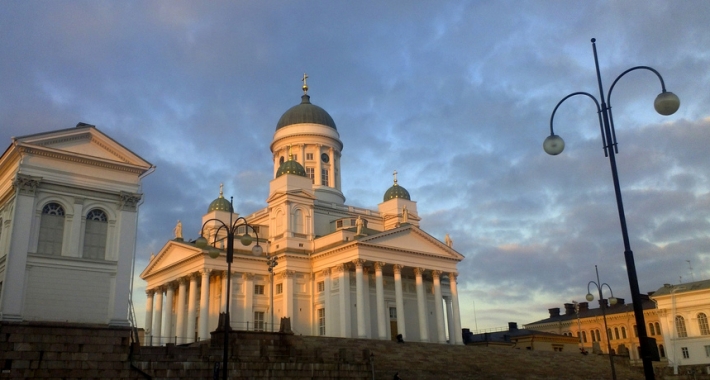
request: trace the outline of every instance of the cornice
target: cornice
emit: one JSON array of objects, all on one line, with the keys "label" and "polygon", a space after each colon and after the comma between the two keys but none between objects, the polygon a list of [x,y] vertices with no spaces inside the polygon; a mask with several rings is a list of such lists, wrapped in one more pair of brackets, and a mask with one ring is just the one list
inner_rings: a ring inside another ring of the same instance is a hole
[{"label": "cornice", "polygon": [[30,146],[19,143],[17,149],[22,154],[28,154],[50,158],[99,167],[112,170],[127,172],[134,174],[140,175],[149,170],[149,167],[143,167],[128,163],[113,162],[98,158],[71,152],[66,152],[44,147]]}]

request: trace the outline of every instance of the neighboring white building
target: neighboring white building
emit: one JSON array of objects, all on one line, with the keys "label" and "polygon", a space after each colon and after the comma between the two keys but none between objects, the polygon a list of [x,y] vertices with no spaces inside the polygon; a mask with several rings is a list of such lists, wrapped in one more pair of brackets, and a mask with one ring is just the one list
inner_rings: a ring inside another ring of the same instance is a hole
[{"label": "neighboring white building", "polygon": [[[462,344],[458,297],[456,283],[457,265],[464,257],[453,249],[453,244],[447,236],[445,243],[420,230],[416,203],[395,178],[376,210],[347,206],[341,190],[340,158],[343,147],[333,119],[325,110],[312,104],[305,85],[301,103],[286,111],[278,122],[271,146],[274,172],[265,208],[244,218],[257,229],[264,256],[256,257],[245,247],[237,241],[232,269],[231,290],[227,292],[224,230],[217,232],[216,223],[208,220],[216,218],[227,223],[230,217],[230,203],[221,192],[203,217],[206,238],[221,249],[220,258],[209,258],[208,251],[184,240],[176,227],[176,239],[168,242],[150,262],[140,276],[147,282],[146,333],[148,343],[159,344],[176,340],[180,343],[206,339],[217,326],[219,313],[225,311],[228,292],[232,328],[239,330],[272,330],[271,313],[277,326],[281,317],[290,317],[292,329],[296,334],[379,339],[392,339],[401,333],[404,340],[445,343],[452,336],[452,343]],[[272,284],[265,255],[277,256],[278,261]]]},{"label": "neighboring white building", "polygon": [[141,198],[141,178],[151,171],[153,166],[91,125],[80,123],[74,128],[12,138],[12,143],[0,158],[0,319],[4,321],[57,321],[127,326],[130,282],[135,250],[138,205]]},{"label": "neighboring white building", "polygon": [[692,365],[705,365],[710,363],[710,280],[706,280],[675,285],[666,284],[653,293],[651,298],[656,302],[665,342],[667,343],[667,353],[669,365],[674,367]]}]

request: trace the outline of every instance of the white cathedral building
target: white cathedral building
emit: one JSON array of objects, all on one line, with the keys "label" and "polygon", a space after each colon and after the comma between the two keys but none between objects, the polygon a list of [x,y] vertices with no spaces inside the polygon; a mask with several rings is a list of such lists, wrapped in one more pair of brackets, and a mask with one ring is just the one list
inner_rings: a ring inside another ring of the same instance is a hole
[{"label": "white cathedral building", "polygon": [[[443,242],[422,230],[416,204],[396,178],[376,210],[347,206],[341,188],[341,154],[343,147],[335,122],[325,110],[311,103],[305,78],[301,103],[287,110],[278,121],[271,145],[274,173],[264,209],[243,217],[259,236],[247,247],[236,239],[231,273],[227,273],[224,229],[219,230],[212,218],[228,223],[232,209],[222,190],[203,216],[204,236],[214,247],[200,248],[193,242],[183,240],[180,226],[176,227],[176,239],[167,242],[139,276],[147,282],[145,332],[147,344],[184,343],[207,339],[217,327],[220,313],[225,312],[229,297],[230,326],[236,330],[272,330],[283,317],[290,318],[290,327],[295,334],[351,338],[394,339],[400,334],[405,341],[462,344],[457,285],[457,264],[465,257],[455,250],[448,234]],[[263,250],[263,255],[253,256],[251,249],[257,243]],[[238,227],[238,234],[254,232],[244,224]],[[278,264],[269,272],[268,258],[276,258]],[[216,248],[221,252],[217,258],[209,256]],[[230,274],[231,289],[227,289],[227,278]],[[231,219],[237,221],[238,214],[233,212]]]}]

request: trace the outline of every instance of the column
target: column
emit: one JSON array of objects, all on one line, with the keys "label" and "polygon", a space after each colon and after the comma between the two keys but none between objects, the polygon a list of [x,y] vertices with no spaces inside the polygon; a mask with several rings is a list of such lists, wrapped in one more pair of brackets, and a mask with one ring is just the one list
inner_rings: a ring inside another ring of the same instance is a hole
[{"label": "column", "polygon": [[227,312],[226,307],[227,299],[228,295],[227,282],[227,278],[228,274],[225,270],[221,275],[221,285],[222,285],[220,301],[220,308],[221,312]]},{"label": "column", "polygon": [[321,185],[322,171],[322,163],[321,156],[322,152],[321,149],[322,145],[317,143],[317,147],[314,159],[315,159],[316,163],[315,173],[314,184],[317,185]]},{"label": "column", "polygon": [[370,270],[368,266],[363,266],[363,283],[364,305],[365,325],[366,337],[371,340],[372,336],[372,328],[371,324],[372,322],[370,317],[371,313],[371,302],[369,294],[370,294],[369,275]]},{"label": "column", "polygon": [[445,329],[443,308],[442,301],[442,294],[440,280],[441,271],[435,270],[432,273],[434,292],[434,301],[436,322],[438,339],[436,340],[440,343],[446,343]]},{"label": "column", "polygon": [[247,323],[246,328],[248,329],[255,327],[249,323],[253,320],[253,311],[254,285],[253,283],[254,275],[250,273],[244,273],[242,277],[244,284],[244,295],[245,293],[244,301],[243,320]]},{"label": "column", "polygon": [[334,151],[333,147],[329,147],[329,153],[330,160],[328,165],[329,167],[329,181],[328,186],[335,188],[335,160]]},{"label": "column", "polygon": [[398,334],[401,334],[403,339],[406,339],[405,319],[404,314],[403,296],[402,289],[401,270],[404,266],[397,264],[393,265],[394,272],[395,292],[396,302],[397,326]]},{"label": "column", "polygon": [[463,344],[462,332],[461,330],[460,313],[458,297],[457,288],[457,281],[456,281],[458,274],[454,272],[449,274],[450,285],[450,289],[452,297],[453,320],[454,324],[454,340],[455,344]]},{"label": "column", "polygon": [[210,337],[208,329],[209,310],[209,278],[211,270],[210,269],[206,269],[201,272],[201,283],[200,306],[199,325],[199,329],[198,340],[205,340]]},{"label": "column", "polygon": [[347,264],[339,264],[336,268],[339,274],[339,291],[340,295],[339,299],[340,303],[340,337],[346,338],[351,337],[351,329],[350,284],[350,274]]},{"label": "column", "polygon": [[382,270],[385,264],[384,262],[375,262],[374,266],[375,268],[376,291],[377,313],[378,337],[379,339],[384,340],[388,339],[387,335],[386,320],[386,314],[384,296],[383,279],[382,274]]},{"label": "column", "polygon": [[283,307],[284,308],[283,317],[291,317],[291,323],[292,327],[295,326],[294,310],[293,306],[294,304],[293,299],[294,293],[293,284],[293,280],[295,272],[291,270],[284,270],[281,274],[283,291],[282,295]]},{"label": "column", "polygon": [[187,296],[187,278],[182,278],[178,279],[179,286],[177,298],[176,315],[176,328],[177,344],[186,343],[186,325],[185,327],[186,315],[185,308]]},{"label": "column", "polygon": [[114,292],[110,298],[110,317],[109,326],[130,326],[128,319],[128,304],[133,268],[133,261],[135,254],[135,246],[137,231],[137,207],[141,198],[141,194],[133,194],[121,192],[119,203],[120,212],[116,224],[116,243],[115,250],[117,257],[115,283],[112,290]]},{"label": "column", "polygon": [[420,341],[425,342],[429,342],[428,333],[427,315],[426,302],[426,296],[424,290],[423,279],[422,277],[424,270],[423,268],[414,268],[416,287],[417,297],[418,315],[420,335]]},{"label": "column", "polygon": [[152,328],[154,293],[156,292],[152,289],[148,289],[146,292],[146,307],[145,322],[144,326],[145,330],[145,336],[144,340],[143,345],[150,345],[151,341],[150,336],[154,334]]},{"label": "column", "polygon": [[451,297],[444,297],[445,302],[446,304],[447,318],[448,328],[449,340],[449,344],[455,344],[454,333],[454,325],[452,305]]},{"label": "column", "polygon": [[331,268],[327,268],[322,271],[324,278],[324,300],[325,316],[326,336],[335,336],[333,329],[333,324],[331,319],[332,313],[331,290]]},{"label": "column", "polygon": [[152,338],[152,345],[162,345],[162,321],[163,299],[163,292],[164,288],[162,286],[157,288],[156,288],[153,317]]},{"label": "column", "polygon": [[164,338],[164,343],[174,343],[172,331],[172,323],[173,311],[172,309],[174,293],[174,283],[168,283],[167,286],[165,304],[163,309],[164,317],[164,321],[162,325],[163,329],[162,331],[162,335]]},{"label": "column", "polygon": [[197,274],[194,273],[189,275],[189,288],[188,305],[187,328],[186,334],[187,342],[193,342],[195,338],[196,325],[197,315]]},{"label": "column", "polygon": [[364,283],[363,276],[363,265],[366,260],[359,259],[353,260],[356,270],[356,301],[357,323],[357,328],[358,338],[367,338],[365,316]]}]

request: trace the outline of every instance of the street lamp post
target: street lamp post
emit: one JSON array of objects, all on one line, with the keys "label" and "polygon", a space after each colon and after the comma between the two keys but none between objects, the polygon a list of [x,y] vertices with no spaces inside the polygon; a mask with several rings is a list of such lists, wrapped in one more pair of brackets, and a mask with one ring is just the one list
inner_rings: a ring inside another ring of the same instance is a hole
[{"label": "street lamp post", "polygon": [[269,308],[270,312],[270,316],[271,332],[275,331],[274,330],[274,300],[273,302],[274,296],[274,277],[273,268],[278,264],[276,255],[267,255],[267,262],[268,270],[270,274],[270,282],[271,280],[270,289],[270,306]]},{"label": "street lamp post", "polygon": [[623,206],[618,176],[615,156],[618,152],[610,101],[612,90],[619,79],[629,72],[640,69],[648,70],[656,74],[661,83],[662,92],[655,98],[654,107],[659,114],[668,116],[676,112],[680,105],[680,100],[675,94],[666,91],[665,84],[660,74],[653,68],[646,66],[636,66],[625,71],[616,78],[609,90],[607,97],[609,105],[605,100],[598,61],[595,39],[591,39],[592,44],[600,99],[600,103],[592,94],[585,92],[575,92],[568,95],[558,102],[552,113],[550,120],[550,134],[543,143],[544,150],[551,155],[556,155],[562,152],[564,148],[564,141],[559,136],[554,134],[553,121],[555,113],[560,105],[569,98],[578,95],[584,95],[592,99],[596,105],[597,109],[605,156],[609,157],[624,247],[624,254],[638,333],[645,378],[650,380],[654,378],[651,347],[653,343],[647,336],[640,292],[633,255],[630,245]]},{"label": "street lamp post", "polygon": [[215,222],[219,226],[214,234],[213,242],[209,249],[209,256],[214,259],[218,258],[220,254],[220,250],[215,247],[219,233],[223,228],[226,233],[227,245],[226,250],[227,272],[227,283],[226,308],[223,323],[224,342],[222,371],[224,380],[228,380],[228,363],[229,331],[231,330],[230,321],[231,274],[231,265],[233,261],[234,249],[234,240],[239,227],[244,226],[246,231],[240,238],[240,242],[245,246],[249,245],[254,241],[248,232],[248,228],[252,229],[256,236],[256,243],[252,250],[253,256],[261,256],[263,252],[262,248],[259,244],[259,239],[257,230],[247,222],[245,218],[239,217],[233,222],[233,198],[230,197],[230,214],[229,225],[220,220],[215,218],[205,221],[202,226],[200,236],[195,242],[195,246],[199,248],[206,248],[208,244],[207,240],[204,236],[204,230],[206,225],[211,222]]},{"label": "street lamp post", "polygon": [[611,338],[610,330],[608,329],[606,315],[606,303],[604,300],[602,293],[602,289],[605,285],[611,294],[611,296],[608,300],[610,305],[616,304],[617,300],[613,295],[613,291],[609,285],[605,283],[600,283],[597,265],[595,267],[597,282],[591,281],[588,284],[588,293],[586,296],[587,301],[593,301],[594,297],[590,291],[590,285],[594,284],[598,290],[600,309],[601,307],[604,323],[604,327],[607,337],[608,354],[609,356],[612,373],[612,378],[616,380],[616,376],[613,358],[612,354],[612,350],[610,342]]}]

